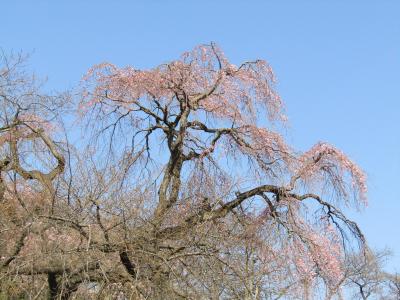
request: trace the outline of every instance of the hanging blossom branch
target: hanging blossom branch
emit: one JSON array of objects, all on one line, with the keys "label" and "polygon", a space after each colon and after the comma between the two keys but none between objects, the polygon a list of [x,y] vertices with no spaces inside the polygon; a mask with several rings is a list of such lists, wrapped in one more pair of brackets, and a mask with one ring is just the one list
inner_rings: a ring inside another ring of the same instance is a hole
[{"label": "hanging blossom branch", "polygon": [[[238,67],[230,63],[224,54],[215,44],[198,46],[193,51],[184,53],[180,59],[149,70],[137,70],[131,67],[122,68],[106,63],[93,67],[84,78],[84,91],[80,109],[83,115],[96,110],[101,118],[112,119],[129,112],[131,119],[128,126],[135,132],[147,131],[146,142],[156,129],[162,129],[160,133],[166,139],[169,155],[158,190],[158,201],[154,214],[154,221],[158,239],[177,237],[202,224],[225,218],[251,199],[273,194],[274,202],[267,203],[267,207],[275,219],[282,215],[277,210],[289,205],[291,210],[296,210],[296,216],[300,219],[302,206],[295,206],[288,202],[295,200],[299,202],[311,198],[324,208],[330,221],[340,227],[339,220],[364,243],[364,237],[355,223],[347,219],[341,211],[315,193],[298,194],[303,185],[328,184],[343,198],[348,197],[351,190],[357,191],[356,198],[365,204],[366,194],[366,177],[359,167],[340,151],[325,143],[319,143],[303,154],[296,153],[279,133],[259,126],[260,121],[275,122],[285,120],[282,101],[273,89],[274,77],[271,69],[265,61],[259,60],[245,62]],[[218,204],[185,216],[179,224],[171,227],[163,225],[170,214],[183,200],[179,198],[183,188],[184,165],[196,160],[213,162],[219,154],[239,163],[245,157],[257,166],[257,171],[266,180],[280,177],[281,185],[262,184],[243,192],[237,192],[234,199],[212,199],[213,203]],[[151,123],[150,131],[142,127],[143,117]],[[299,236],[306,235],[305,230],[296,232]],[[312,252],[319,247],[304,247]],[[308,238],[304,237],[300,240],[305,245]]]}]

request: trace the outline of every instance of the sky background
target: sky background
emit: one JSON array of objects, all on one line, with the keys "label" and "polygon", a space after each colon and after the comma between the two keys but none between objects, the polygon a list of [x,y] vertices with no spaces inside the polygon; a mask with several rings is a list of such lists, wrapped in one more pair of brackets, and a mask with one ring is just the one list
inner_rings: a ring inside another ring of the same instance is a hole
[{"label": "sky background", "polygon": [[327,141],[343,150],[367,172],[369,181],[369,207],[361,213],[349,211],[349,215],[359,223],[372,247],[378,249],[388,247],[393,250],[394,256],[386,268],[400,272],[400,197],[398,190],[400,180],[400,1],[355,1],[277,1],[167,1],[18,1],[1,2],[0,25],[0,46],[6,53],[22,51],[32,54],[29,65],[40,77],[48,76],[47,88],[56,90],[73,88],[91,65],[105,61],[121,66],[132,65],[138,68],[149,68],[176,58],[184,51],[192,49],[195,45],[214,41],[221,47],[233,63],[238,64],[245,60],[260,58],[266,60],[272,65],[278,80],[277,89],[285,102],[289,123],[287,138],[297,149],[305,150],[318,141]]}]

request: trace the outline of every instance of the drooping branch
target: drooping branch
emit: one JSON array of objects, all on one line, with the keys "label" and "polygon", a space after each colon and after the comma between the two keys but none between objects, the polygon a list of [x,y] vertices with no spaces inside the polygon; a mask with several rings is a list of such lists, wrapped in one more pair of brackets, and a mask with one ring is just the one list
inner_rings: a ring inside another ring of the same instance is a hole
[{"label": "drooping branch", "polygon": [[236,198],[222,205],[218,208],[210,211],[204,211],[195,214],[187,218],[179,225],[175,227],[165,228],[157,234],[160,236],[165,236],[169,237],[174,235],[179,234],[184,231],[189,230],[195,226],[200,224],[204,222],[211,221],[217,219],[223,218],[237,207],[242,203],[247,200],[255,196],[260,196],[264,193],[268,193],[279,194],[282,192],[282,189],[276,186],[272,185],[264,185],[249,190],[245,192],[239,193],[236,194]]},{"label": "drooping branch", "polygon": [[325,201],[319,196],[315,194],[311,193],[303,194],[304,195],[299,195],[291,193],[286,194],[291,198],[301,201],[308,199],[313,199],[317,201],[321,206],[327,209],[327,213],[328,217],[332,219],[333,222],[335,222],[334,218],[336,218],[343,222],[350,230],[361,242],[364,247],[366,240],[361,230],[355,222],[350,220],[338,209],[332,204]]}]

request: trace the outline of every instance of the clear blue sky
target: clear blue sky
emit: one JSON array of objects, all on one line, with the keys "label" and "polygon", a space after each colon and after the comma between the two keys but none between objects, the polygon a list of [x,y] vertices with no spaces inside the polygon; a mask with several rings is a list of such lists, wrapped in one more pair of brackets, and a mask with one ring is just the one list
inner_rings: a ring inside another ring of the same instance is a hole
[{"label": "clear blue sky", "polygon": [[238,63],[246,59],[263,58],[270,62],[278,78],[278,90],[286,102],[291,127],[288,133],[289,140],[300,149],[306,149],[319,140],[327,141],[339,147],[363,167],[369,176],[370,206],[362,214],[350,213],[358,221],[372,246],[376,248],[390,247],[396,255],[388,269],[400,271],[400,196],[397,189],[400,183],[400,1],[347,1],[343,0],[331,1],[193,1],[71,1],[2,1],[0,16],[0,46],[5,50],[33,52],[30,66],[40,75],[49,77],[48,88],[59,89],[73,87],[91,65],[107,60],[118,65],[130,64],[140,68],[147,68],[178,57],[181,52],[191,49],[196,44],[214,41],[218,43],[233,62]]}]

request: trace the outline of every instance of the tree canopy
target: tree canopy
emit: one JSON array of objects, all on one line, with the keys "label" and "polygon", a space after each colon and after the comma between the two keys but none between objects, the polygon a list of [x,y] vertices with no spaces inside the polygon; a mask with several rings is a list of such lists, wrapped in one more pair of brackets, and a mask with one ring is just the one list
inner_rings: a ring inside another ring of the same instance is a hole
[{"label": "tree canopy", "polygon": [[[325,298],[341,296],[341,286],[348,277],[346,256],[357,242],[363,251],[366,241],[359,227],[344,214],[343,207],[365,205],[367,189],[364,172],[341,151],[328,143],[318,142],[306,152],[297,151],[286,142],[279,129],[287,123],[283,102],[274,88],[275,82],[272,70],[265,60],[247,61],[239,65],[232,64],[216,44],[198,46],[178,59],[147,70],[139,70],[130,66],[121,68],[109,63],[102,63],[91,68],[80,83],[78,97],[67,94],[45,95],[32,75],[25,73],[21,56],[3,57],[0,74],[0,290],[6,295],[17,297],[81,298],[162,299],[308,299],[318,294],[318,287],[324,287]],[[82,138],[74,144],[67,136],[78,129]]]}]

